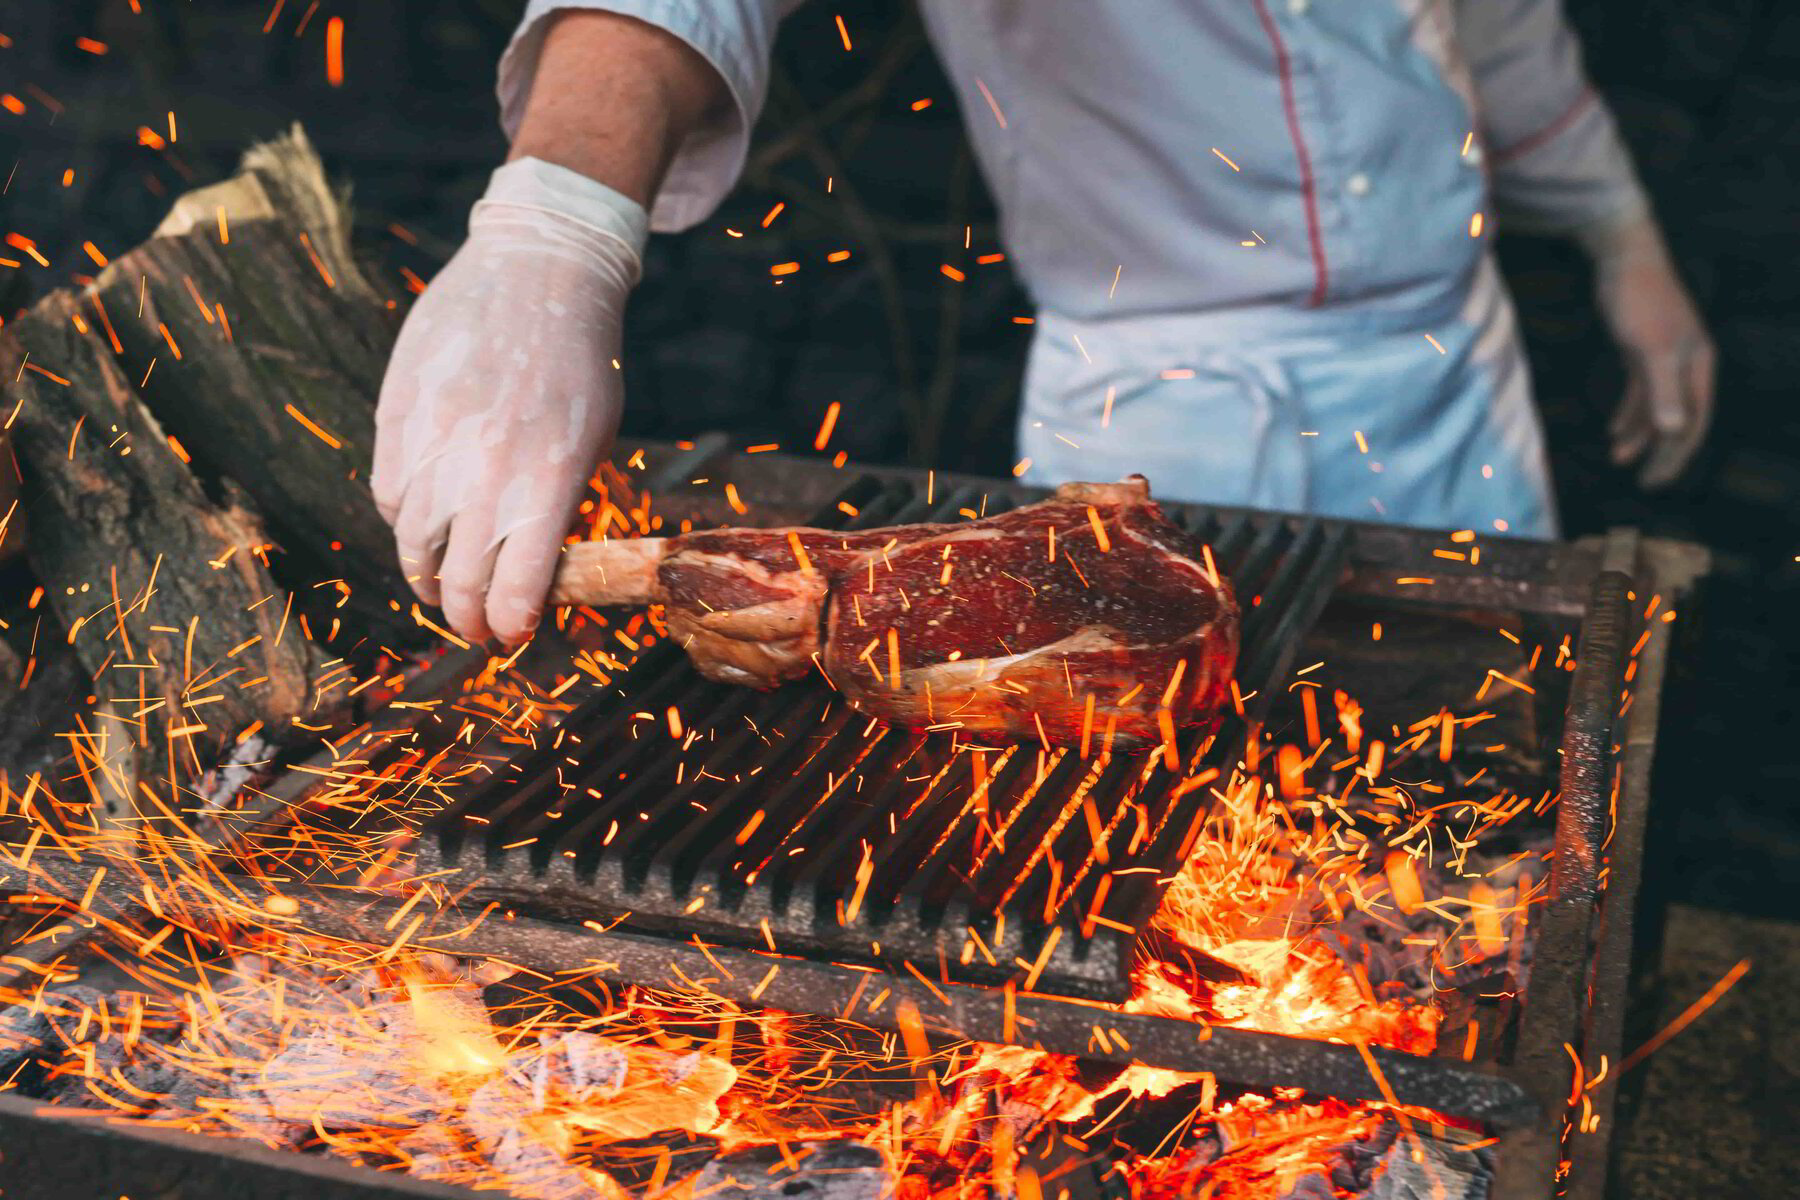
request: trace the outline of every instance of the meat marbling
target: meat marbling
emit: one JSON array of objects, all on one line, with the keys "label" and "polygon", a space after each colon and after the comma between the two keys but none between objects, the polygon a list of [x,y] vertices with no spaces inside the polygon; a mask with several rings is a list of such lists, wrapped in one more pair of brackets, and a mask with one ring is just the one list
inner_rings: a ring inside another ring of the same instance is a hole
[{"label": "meat marbling", "polygon": [[752,686],[772,686],[819,669],[860,711],[903,725],[1069,743],[1084,736],[1124,743],[1162,740],[1172,728],[1208,721],[1224,703],[1237,652],[1238,610],[1230,586],[1150,498],[1146,481],[1136,476],[1117,484],[1065,484],[1049,499],[998,515],[956,524],[916,524],[845,533],[809,528],[704,530],[667,538],[570,546],[551,603],[664,603],[669,630],[707,678]]}]

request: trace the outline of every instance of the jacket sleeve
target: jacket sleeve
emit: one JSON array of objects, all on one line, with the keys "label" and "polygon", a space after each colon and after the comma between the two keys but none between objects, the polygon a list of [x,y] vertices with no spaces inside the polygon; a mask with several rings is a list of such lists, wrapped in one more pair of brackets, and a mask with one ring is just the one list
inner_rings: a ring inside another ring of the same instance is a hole
[{"label": "jacket sleeve", "polygon": [[678,150],[662,186],[650,205],[651,229],[660,232],[679,232],[710,216],[735,183],[743,168],[751,129],[761,109],[767,89],[771,51],[779,21],[802,0],[529,0],[522,20],[501,59],[497,85],[502,125],[509,139],[516,134],[533,81],[550,19],[558,12],[573,10],[605,11],[632,17],[664,30],[686,42],[720,73],[732,101],[719,120],[694,131]]},{"label": "jacket sleeve", "polygon": [[1533,232],[1565,234],[1624,223],[1650,207],[1610,112],[1587,78],[1578,41],[1563,14],[1561,0],[1454,0],[1457,40],[1474,82],[1480,128],[1499,218],[1510,227]]}]

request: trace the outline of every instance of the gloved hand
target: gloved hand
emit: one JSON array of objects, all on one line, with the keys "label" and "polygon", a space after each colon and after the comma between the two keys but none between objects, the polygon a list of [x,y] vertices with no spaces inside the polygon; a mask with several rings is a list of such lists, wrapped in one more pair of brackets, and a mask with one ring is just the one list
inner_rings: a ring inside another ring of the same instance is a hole
[{"label": "gloved hand", "polygon": [[1627,374],[1626,393],[1610,424],[1613,463],[1622,466],[1641,460],[1638,480],[1646,489],[1667,486],[1682,473],[1704,440],[1714,412],[1715,349],[1698,313],[1673,264],[1653,217],[1646,213],[1617,226],[1587,231],[1580,240],[1595,261],[1598,304],[1624,358]]},{"label": "gloved hand", "polygon": [[604,184],[541,160],[524,158],[500,167],[470,218],[470,237],[420,298],[403,325],[379,398],[372,484],[378,508],[394,528],[402,568],[422,600],[441,605],[453,628],[472,641],[522,642],[534,631],[571,521],[585,486],[616,433],[623,397],[618,357],[624,301],[639,275],[648,222],[642,206]]}]

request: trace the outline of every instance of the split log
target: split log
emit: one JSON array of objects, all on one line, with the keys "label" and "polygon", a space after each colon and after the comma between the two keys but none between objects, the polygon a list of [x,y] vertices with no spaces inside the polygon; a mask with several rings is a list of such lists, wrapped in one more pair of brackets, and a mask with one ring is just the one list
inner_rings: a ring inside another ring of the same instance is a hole
[{"label": "split log", "polygon": [[[290,623],[289,599],[259,557],[270,540],[233,485],[219,504],[208,498],[101,338],[77,325],[84,299],[59,291],[10,329],[27,361],[9,400],[19,408],[12,434],[26,477],[26,503],[32,515],[28,559],[85,668],[95,677],[96,712],[112,743],[92,750],[114,761],[130,747],[194,751],[180,773],[209,760],[235,735],[259,722],[277,735],[304,709],[323,655]],[[136,771],[115,761],[108,808],[129,807]]]},{"label": "split log", "polygon": [[418,625],[396,617],[388,602],[409,596],[389,530],[376,511],[367,483],[374,438],[374,403],[397,328],[395,305],[377,295],[351,256],[348,213],[299,127],[288,135],[250,150],[236,176],[180,198],[149,241],[111,263],[84,297],[82,311],[137,377],[148,376],[139,394],[212,491],[227,480],[244,489],[281,551],[274,564],[278,577],[303,594],[324,585],[331,608],[349,588],[344,623],[391,640],[416,634]]},{"label": "split log", "polygon": [[80,662],[96,679],[95,757],[107,760],[113,802],[132,795],[137,755],[168,760],[152,773],[188,775],[254,725],[276,741],[315,707],[326,661],[420,636],[393,544],[366,485],[373,438],[373,403],[397,324],[394,303],[378,295],[351,257],[348,216],[299,127],[249,154],[235,177],[183,197],[149,241],[115,260],[87,287],[54,292],[4,330],[0,362],[8,362],[6,406],[23,480],[29,561]]}]

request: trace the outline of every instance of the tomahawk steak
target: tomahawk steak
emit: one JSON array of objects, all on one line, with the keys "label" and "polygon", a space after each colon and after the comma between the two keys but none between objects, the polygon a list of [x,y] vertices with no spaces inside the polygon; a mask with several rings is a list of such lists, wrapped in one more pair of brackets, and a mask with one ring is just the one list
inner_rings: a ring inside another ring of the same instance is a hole
[{"label": "tomahawk steak", "polygon": [[1068,743],[1165,741],[1175,728],[1209,720],[1225,702],[1238,644],[1238,611],[1232,592],[1207,553],[1164,517],[1140,476],[1117,484],[1064,484],[1050,498],[1006,513],[961,523],[904,525],[846,533],[810,528],[723,528],[668,538],[585,543],[570,547],[551,596],[551,604],[662,603],[669,630],[705,676],[730,683],[769,687],[817,670],[859,710],[902,725]]}]

